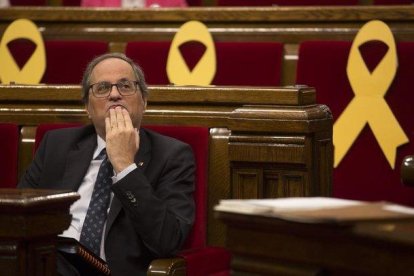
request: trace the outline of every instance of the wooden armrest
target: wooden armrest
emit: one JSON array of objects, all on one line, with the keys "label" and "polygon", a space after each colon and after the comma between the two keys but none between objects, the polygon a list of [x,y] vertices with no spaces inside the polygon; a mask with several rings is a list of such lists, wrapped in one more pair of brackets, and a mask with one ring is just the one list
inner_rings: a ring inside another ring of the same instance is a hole
[{"label": "wooden armrest", "polygon": [[177,257],[176,258],[172,258],[156,259],[152,261],[147,272],[147,276],[152,275],[156,276],[163,275],[186,276],[186,263],[184,259],[185,258]]},{"label": "wooden armrest", "polygon": [[404,158],[401,165],[401,180],[404,185],[409,186],[414,186],[414,155],[410,155],[405,157]]}]

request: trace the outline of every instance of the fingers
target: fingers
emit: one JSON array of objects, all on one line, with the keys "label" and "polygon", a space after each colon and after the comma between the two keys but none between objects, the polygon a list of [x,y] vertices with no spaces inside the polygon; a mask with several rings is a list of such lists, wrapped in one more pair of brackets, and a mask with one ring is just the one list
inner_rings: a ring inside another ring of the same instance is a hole
[{"label": "fingers", "polygon": [[132,122],[131,118],[127,110],[126,109],[122,109],[123,120],[126,128],[128,129],[132,129],[134,128]]},{"label": "fingers", "polygon": [[105,119],[105,129],[106,133],[109,133],[111,130],[111,124],[110,119],[111,118],[107,117]]},{"label": "fingers", "polygon": [[131,118],[129,112],[124,108],[117,106],[116,108],[112,108],[109,110],[109,114],[110,124],[111,129],[117,128],[118,129],[133,129],[133,126]]}]

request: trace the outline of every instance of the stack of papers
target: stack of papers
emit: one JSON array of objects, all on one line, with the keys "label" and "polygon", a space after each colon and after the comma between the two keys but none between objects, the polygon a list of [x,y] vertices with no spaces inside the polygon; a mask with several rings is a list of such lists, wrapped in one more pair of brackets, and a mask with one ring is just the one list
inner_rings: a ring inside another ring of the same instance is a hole
[{"label": "stack of papers", "polygon": [[323,197],[293,197],[289,198],[269,199],[245,200],[221,200],[219,204],[215,208],[216,211],[277,217],[278,218],[292,221],[314,223],[347,223],[361,221],[386,221],[406,219],[414,220],[414,208],[408,207],[387,202],[371,202],[352,200]]}]

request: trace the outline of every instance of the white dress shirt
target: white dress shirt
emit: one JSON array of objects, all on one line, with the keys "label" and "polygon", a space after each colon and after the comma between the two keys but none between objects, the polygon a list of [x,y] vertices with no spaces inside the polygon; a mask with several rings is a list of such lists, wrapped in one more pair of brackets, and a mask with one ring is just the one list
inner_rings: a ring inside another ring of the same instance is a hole
[{"label": "white dress shirt", "polygon": [[[82,228],[91,199],[94,186],[100,166],[103,160],[94,160],[99,154],[106,146],[106,142],[99,136],[97,136],[97,146],[94,151],[92,160],[84,178],[77,192],[81,196],[80,199],[73,203],[70,208],[70,212],[72,215],[72,220],[69,228],[62,233],[61,236],[73,238],[79,241]],[[114,176],[112,178],[112,182],[115,183],[120,180],[137,167],[135,163],[133,163],[117,175],[116,175],[114,171]],[[105,260],[104,244],[104,240],[102,238],[101,246],[100,257]],[[111,202],[113,197],[113,193],[111,191]],[[105,232],[106,222],[105,222],[103,236]]]}]

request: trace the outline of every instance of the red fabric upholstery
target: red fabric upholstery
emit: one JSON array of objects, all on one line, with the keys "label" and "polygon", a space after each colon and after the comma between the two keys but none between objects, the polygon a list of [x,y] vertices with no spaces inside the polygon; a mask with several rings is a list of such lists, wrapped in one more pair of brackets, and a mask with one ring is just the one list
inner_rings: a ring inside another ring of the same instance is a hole
[{"label": "red fabric upholstery", "polygon": [[190,6],[203,6],[204,4],[203,5],[203,0],[186,0],[186,1],[189,7]]},{"label": "red fabric upholstery", "polygon": [[17,125],[13,124],[5,123],[0,123],[0,135],[1,139],[0,148],[0,162],[1,188],[15,188],[17,184],[18,151],[19,137],[19,130]]},{"label": "red fabric upholstery", "polygon": [[230,266],[231,256],[230,252],[223,248],[219,247],[215,247],[211,246],[200,249],[185,251],[178,254],[186,260],[187,267],[186,276],[194,276],[205,275],[226,276],[230,275]]},{"label": "red fabric upholstery", "polygon": [[217,0],[217,5],[220,6],[270,6],[274,5],[287,6],[305,6],[314,5],[325,6],[329,5],[333,6],[340,5],[358,5],[360,1],[356,0]]},{"label": "red fabric upholstery", "polygon": [[150,129],[161,134],[175,138],[188,144],[192,147],[194,153],[196,164],[196,176],[195,180],[196,186],[194,197],[196,208],[195,220],[192,231],[187,239],[184,249],[191,248],[202,248],[206,245],[206,241],[207,205],[207,181],[208,177],[207,173],[208,163],[208,146],[209,132],[208,128],[202,127],[174,126],[168,126],[146,125],[144,128]]},{"label": "red fabric upholstery", "polygon": [[[86,68],[88,62],[96,56],[103,54],[109,51],[108,44],[107,42],[92,41],[65,41],[49,40],[44,42],[45,44],[46,58],[46,69],[41,82],[48,84],[78,84],[82,81],[83,72]],[[25,39],[16,39],[8,43],[8,47],[19,67],[22,68],[35,50],[36,45],[32,41]]]},{"label": "red fabric upholstery", "polygon": [[[212,82],[215,85],[244,85],[267,86],[276,86],[280,84],[280,80],[283,52],[283,44],[276,42],[215,42],[217,61],[217,66],[216,75]],[[146,79],[149,84],[169,84],[166,69],[166,65],[171,41],[137,42],[128,42],[125,54],[141,65],[146,75]],[[188,64],[196,64],[199,58],[200,48],[188,46],[182,49],[182,54]]]},{"label": "red fabric upholstery", "polygon": [[45,6],[47,4],[47,0],[9,0],[10,5],[13,6]]},{"label": "red fabric upholstery", "polygon": [[81,2],[81,0],[62,0],[62,6],[80,6]]},{"label": "red fabric upholstery", "polygon": [[[334,169],[333,182],[333,196],[344,198],[374,201],[379,200],[386,200],[398,203],[414,206],[414,188],[403,186],[400,180],[400,167],[403,157],[414,153],[414,144],[412,140],[414,136],[414,125],[412,121],[412,104],[414,100],[414,94],[412,90],[412,64],[414,64],[414,42],[401,42],[397,44],[398,64],[397,74],[386,95],[385,99],[405,133],[410,140],[408,144],[401,145],[397,151],[396,163],[394,170],[390,167],[370,127],[366,125],[338,167]],[[307,41],[300,45],[297,69],[297,83],[315,87],[317,102],[325,104],[331,109],[335,121],[339,117],[354,96],[346,74],[347,61],[352,42],[338,41]],[[384,44],[372,42],[360,46],[361,54],[364,58],[368,68],[372,69],[384,53]]]},{"label": "red fabric upholstery", "polygon": [[45,73],[42,80],[42,83],[53,84],[78,84],[82,81],[83,71],[86,69],[87,63],[97,56],[108,52],[108,42],[90,41],[45,41],[45,43],[47,64]]},{"label": "red fabric upholstery", "polygon": [[373,3],[375,5],[409,5],[413,4],[413,0],[374,0]]}]

